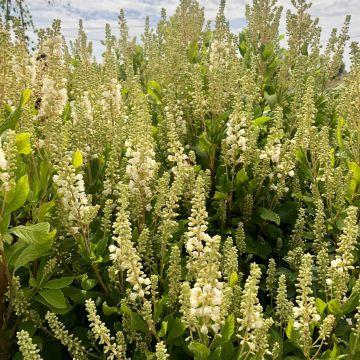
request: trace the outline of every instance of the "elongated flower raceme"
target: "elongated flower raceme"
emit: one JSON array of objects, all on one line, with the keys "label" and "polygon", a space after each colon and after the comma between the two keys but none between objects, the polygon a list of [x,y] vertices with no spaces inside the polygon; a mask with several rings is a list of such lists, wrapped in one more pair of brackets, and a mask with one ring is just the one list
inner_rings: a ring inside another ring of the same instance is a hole
[{"label": "elongated flower raceme", "polygon": [[17,332],[16,336],[17,336],[19,348],[20,351],[23,355],[24,359],[33,360],[42,360],[42,357],[39,355],[40,351],[35,344],[33,344],[32,340],[28,332],[24,330],[20,330],[22,331]]},{"label": "elongated flower raceme", "polygon": [[57,166],[57,174],[52,177],[58,188],[58,193],[60,196],[60,210],[63,215],[61,219],[63,220],[63,224],[69,232],[70,234],[75,235],[81,230],[83,234],[87,235],[89,225],[96,215],[99,208],[98,206],[92,206],[89,201],[89,199],[85,191],[85,186],[82,173],[77,173],[72,163],[72,157],[68,154],[62,163]]},{"label": "elongated flower raceme", "polygon": [[219,252],[220,238],[218,237],[214,237],[209,240],[204,249],[205,254],[203,259],[197,260],[196,264],[202,267],[197,276],[196,281],[193,287],[190,291],[190,304],[191,308],[190,313],[196,320],[200,329],[201,334],[207,335],[210,329],[215,333],[218,332],[223,321],[224,314],[222,309],[224,296],[223,291],[223,283],[218,279],[221,277],[219,257],[220,256]]},{"label": "elongated flower raceme", "polygon": [[268,347],[267,337],[268,331],[273,322],[272,318],[265,319],[263,316],[263,310],[258,298],[259,283],[261,275],[261,271],[258,265],[252,262],[250,270],[250,274],[247,279],[241,297],[240,312],[240,317],[236,319],[238,324],[239,324],[237,337],[239,338],[240,348],[240,354],[259,354],[263,360],[266,354],[270,354]]},{"label": "elongated flower raceme", "polygon": [[120,193],[119,206],[116,220],[113,226],[114,230],[113,231],[114,234],[113,239],[115,244],[109,247],[111,261],[112,260],[117,271],[126,271],[127,275],[126,280],[132,287],[132,291],[130,296],[131,300],[136,301],[137,299],[144,300],[145,296],[149,294],[151,280],[144,274],[142,262],[132,242],[131,229],[127,208],[129,204],[127,193],[127,186],[121,183],[119,191]]},{"label": "elongated flower raceme", "polygon": [[56,315],[48,311],[45,317],[55,337],[67,348],[73,359],[83,360],[87,360],[88,358],[85,353],[85,350],[78,338],[74,337],[74,335],[69,333],[69,331],[65,329],[65,327],[58,319]]},{"label": "elongated flower raceme", "polygon": [[97,313],[95,304],[93,300],[89,299],[85,303],[86,309],[88,313],[87,317],[90,324],[90,328],[96,340],[99,344],[104,346],[104,352],[106,355],[106,359],[111,360],[116,359],[121,360],[125,360],[123,350],[120,344],[115,343],[115,337],[112,337],[109,330],[106,326],[101,320],[99,315]]},{"label": "elongated flower raceme", "polygon": [[0,177],[1,187],[4,193],[5,192],[8,190],[9,190],[10,185],[9,182],[10,178],[10,174],[8,172],[8,162],[7,162],[5,153],[2,145],[0,140]]},{"label": "elongated flower raceme", "polygon": [[169,354],[168,356],[167,350],[165,345],[162,341],[156,344],[156,360],[165,360],[169,359]]},{"label": "elongated flower raceme", "polygon": [[354,254],[357,242],[358,233],[357,216],[358,211],[356,207],[352,206],[347,209],[347,215],[345,219],[343,231],[339,238],[339,242],[336,251],[335,259],[332,260],[328,272],[329,277],[326,279],[326,283],[329,287],[336,298],[342,301],[342,298],[346,293],[348,285],[347,285],[350,278],[350,272],[354,267],[354,263],[355,259]]},{"label": "elongated flower raceme", "polygon": [[312,284],[312,271],[313,259],[311,254],[304,254],[302,262],[299,271],[297,286],[297,294],[296,300],[297,306],[293,306],[294,328],[300,333],[301,341],[301,346],[305,356],[309,356],[312,342],[311,337],[311,325],[320,321],[320,317],[315,306],[315,299],[313,295]]},{"label": "elongated flower raceme", "polygon": [[211,241],[211,237],[206,233],[207,227],[207,218],[208,214],[205,205],[206,198],[205,191],[205,184],[202,177],[198,176],[195,186],[194,197],[191,202],[192,204],[191,214],[189,218],[189,229],[186,234],[187,239],[186,244],[186,249],[189,255],[189,259],[187,266],[191,272],[197,272],[199,269],[195,265],[199,258],[201,258],[204,254],[204,248],[205,244]]}]

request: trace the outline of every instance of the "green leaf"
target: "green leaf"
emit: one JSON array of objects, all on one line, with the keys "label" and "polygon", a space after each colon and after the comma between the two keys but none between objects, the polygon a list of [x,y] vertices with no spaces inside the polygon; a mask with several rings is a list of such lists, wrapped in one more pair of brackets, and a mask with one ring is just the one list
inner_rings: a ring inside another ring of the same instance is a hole
[{"label": "green leaf", "polygon": [[128,307],[126,305],[122,305],[121,308],[121,312],[129,316],[131,321],[130,324],[132,330],[135,331],[139,331],[144,333],[148,333],[149,332],[149,328],[145,321],[142,319],[140,315],[134,312]]},{"label": "green leaf", "polygon": [[162,97],[161,92],[161,88],[159,84],[155,81],[153,80],[148,81],[147,92],[157,105],[161,105],[162,100],[161,99]]},{"label": "green leaf", "polygon": [[213,342],[210,349],[214,349],[229,341],[234,333],[235,325],[235,321],[234,314],[230,314],[226,319],[224,324],[220,332],[220,336],[217,336],[215,340]]},{"label": "green leaf", "polygon": [[82,279],[81,284],[82,289],[86,290],[90,290],[94,288],[97,284],[99,282],[95,279],[85,277],[85,278]]},{"label": "green leaf", "polygon": [[78,149],[77,149],[74,154],[73,163],[74,168],[76,169],[82,166],[83,164],[83,157],[81,151]]},{"label": "green leaf", "polygon": [[16,141],[15,141],[17,148],[19,154],[23,154],[26,155],[30,154],[31,150],[30,140],[31,134],[32,133],[18,133],[20,134],[16,134]]},{"label": "green leaf", "polygon": [[29,244],[40,245],[44,245],[50,242],[54,237],[56,233],[56,229],[49,233],[50,228],[50,224],[46,222],[36,224],[24,226],[22,225],[15,227],[9,230],[9,232],[15,235]]},{"label": "green leaf", "polygon": [[285,201],[285,202],[279,205],[275,208],[276,213],[279,215],[281,223],[292,224],[290,225],[295,225],[298,215],[299,207],[299,203],[297,202],[289,201]]},{"label": "green leaf", "polygon": [[5,253],[5,258],[7,261],[7,265],[10,266],[14,266],[14,262],[15,262],[18,256],[21,252],[26,246],[26,243],[20,240],[11,245],[12,246],[6,246],[4,247]]},{"label": "green leaf", "polygon": [[102,308],[103,312],[106,316],[110,316],[117,313],[117,309],[116,307],[112,307],[108,306],[106,302],[105,301],[102,305]]},{"label": "green leaf", "polygon": [[218,191],[215,191],[215,193],[213,199],[216,200],[222,200],[227,198],[229,196],[226,193]]},{"label": "green leaf", "polygon": [[84,302],[87,297],[91,296],[90,293],[84,290],[77,288],[73,286],[70,286],[63,289],[63,293],[64,293],[66,297],[68,297],[74,302],[78,304],[80,304]]},{"label": "green leaf", "polygon": [[256,241],[252,238],[250,237],[246,237],[246,252],[248,253],[255,254],[266,260],[272,252],[272,248],[270,244],[263,239],[259,237]]},{"label": "green leaf", "polygon": [[195,40],[190,44],[188,51],[188,58],[191,63],[196,63],[197,57],[199,51],[199,47],[198,42],[199,41]]},{"label": "green leaf", "polygon": [[188,348],[194,355],[195,360],[205,360],[209,358],[211,354],[210,350],[204,345],[198,342],[194,341],[193,341],[189,344]]},{"label": "green leaf", "polygon": [[257,118],[256,118],[253,123],[254,123],[254,126],[260,126],[266,123],[271,120],[272,120],[272,118],[267,116],[262,116]]},{"label": "green leaf", "polygon": [[339,117],[337,129],[337,141],[339,146],[342,147],[342,128],[345,124],[345,121],[343,117]]},{"label": "green leaf", "polygon": [[168,332],[167,343],[171,343],[172,342],[179,337],[181,337],[184,333],[186,328],[185,326],[180,319],[174,318],[172,316],[168,318]]},{"label": "green leaf", "polygon": [[360,166],[355,162],[349,162],[349,169],[352,171],[353,175],[353,179],[357,182],[355,183],[360,183]]},{"label": "green leaf", "polygon": [[348,314],[354,311],[356,311],[355,310],[359,304],[360,297],[359,293],[353,293],[346,301],[342,306],[341,309],[343,314]]},{"label": "green leaf", "polygon": [[286,334],[288,338],[289,339],[291,340],[292,339],[293,329],[294,321],[292,318],[288,323],[288,325],[286,329]]},{"label": "green leaf", "polygon": [[221,354],[222,348],[220,347],[222,346],[218,347],[212,351],[211,355],[210,360],[220,360],[221,358]]},{"label": "green leaf", "polygon": [[159,332],[158,331],[158,336],[161,337],[161,338],[166,336],[168,326],[168,322],[167,321],[163,321],[161,324],[161,328]]},{"label": "green leaf", "polygon": [[271,221],[277,224],[278,225],[280,225],[280,218],[278,214],[273,211],[272,210],[261,207],[258,207],[257,210],[260,216],[263,220]]},{"label": "green leaf", "polygon": [[20,100],[20,107],[23,108],[24,108],[24,107],[27,103],[30,98],[31,94],[31,90],[29,89],[24,89],[23,94],[22,92],[22,96]]},{"label": "green leaf", "polygon": [[342,315],[342,311],[340,301],[336,299],[333,299],[329,301],[327,306],[330,313],[336,315]]},{"label": "green leaf", "polygon": [[27,199],[29,192],[29,190],[28,175],[24,175],[18,180],[16,184],[14,193],[5,208],[5,215],[7,215],[16,210],[22,206],[23,206]]},{"label": "green leaf", "polygon": [[206,132],[203,132],[199,137],[199,142],[198,146],[201,152],[206,153],[204,154],[209,154],[211,150],[211,143],[208,138]]},{"label": "green leaf", "polygon": [[271,43],[266,44],[262,53],[264,59],[266,60],[270,58],[274,53],[274,44],[270,42]]},{"label": "green leaf", "polygon": [[234,333],[235,325],[235,321],[234,314],[231,314],[226,318],[225,323],[222,328],[220,333],[224,342],[225,342],[229,341]]},{"label": "green leaf", "polygon": [[50,212],[55,205],[55,202],[53,201],[49,201],[51,202],[46,202],[41,205],[38,209],[35,209],[34,214],[34,220],[41,223],[42,222],[43,222],[50,216]]},{"label": "green leaf", "polygon": [[277,98],[276,94],[270,94],[272,95],[268,94],[265,90],[264,97],[269,105],[271,109],[275,109],[274,108],[277,102]]},{"label": "green leaf", "polygon": [[12,215],[8,214],[6,216],[5,214],[0,224],[0,233],[6,235],[8,228],[10,224],[11,216]]},{"label": "green leaf", "polygon": [[30,98],[31,92],[29,89],[25,89],[21,95],[19,104],[15,110],[11,112],[4,122],[1,124],[0,129],[0,134],[2,134],[5,130],[10,129],[15,129],[20,119],[21,114],[24,107]]},{"label": "green leaf", "polygon": [[[350,335],[349,344],[349,348],[351,352],[352,355],[360,355],[360,341],[358,341],[356,334],[357,333],[352,332]],[[354,358],[355,360],[355,357]]]},{"label": "green leaf", "polygon": [[157,91],[159,93],[161,93],[161,87],[159,83],[158,83],[154,80],[149,80],[148,85],[150,87]]},{"label": "green leaf", "polygon": [[66,299],[62,291],[58,289],[43,289],[39,291],[39,295],[48,303],[55,308],[61,309],[67,307],[67,304]]},{"label": "green leaf", "polygon": [[235,272],[234,272],[230,275],[229,282],[229,286],[232,287],[238,282],[238,274]]},{"label": "green leaf", "polygon": [[22,242],[26,243],[27,245],[21,252],[17,253],[14,259],[14,271],[21,267],[26,265],[31,262],[45,255],[50,251],[56,231],[55,229],[49,233],[50,224],[46,223],[39,223],[39,224],[24,226],[20,225],[9,230],[9,232],[17,236],[20,240]]},{"label": "green leaf", "polygon": [[43,256],[47,255],[51,248],[52,242],[50,246],[38,245],[29,245],[24,248],[22,252],[16,254],[15,257],[14,272],[21,267],[27,265],[31,262],[40,258]]},{"label": "green leaf", "polygon": [[327,306],[327,303],[326,303],[322,300],[320,298],[316,298],[316,300],[315,304],[316,308],[320,315],[322,315],[324,312]]},{"label": "green leaf", "polygon": [[76,277],[61,277],[63,278],[49,280],[48,282],[41,286],[44,288],[51,289],[61,289],[71,284],[75,278]]},{"label": "green leaf", "polygon": [[235,179],[235,183],[236,185],[240,185],[248,180],[248,176],[245,170],[246,169],[241,169],[236,175]]},{"label": "green leaf", "polygon": [[221,348],[221,356],[220,358],[225,360],[226,359],[234,359],[234,347],[231,341],[228,341],[228,342],[222,345]]}]

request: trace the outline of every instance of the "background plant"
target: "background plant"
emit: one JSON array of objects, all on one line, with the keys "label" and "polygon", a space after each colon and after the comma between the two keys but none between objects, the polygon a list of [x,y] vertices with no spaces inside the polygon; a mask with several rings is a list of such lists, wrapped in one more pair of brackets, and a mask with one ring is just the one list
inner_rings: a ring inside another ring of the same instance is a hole
[{"label": "background plant", "polygon": [[324,50],[320,46],[320,26],[309,14],[310,4],[303,0],[292,0],[293,9],[286,14],[286,47],[278,30],[282,9],[275,0],[255,0],[246,9],[247,27],[239,34],[232,34],[224,14],[225,2],[221,0],[214,27],[204,22],[204,10],[194,0],[182,0],[170,18],[163,9],[156,29],[151,29],[147,18],[141,45],[130,39],[123,10],[119,16],[120,36],[113,35],[109,25],[105,28],[103,60],[97,63],[80,21],[77,38],[68,46],[62,37],[60,22],[55,20],[51,28],[39,30],[35,52],[29,50],[22,24],[6,21],[0,24],[1,53],[0,58],[0,350],[1,358],[114,359],[356,359],[360,356],[359,253],[358,235],[360,179],[359,113],[360,107],[360,53],[358,43],[351,44],[351,68],[343,74],[342,56],[348,39],[349,16],[340,32],[333,31]]}]

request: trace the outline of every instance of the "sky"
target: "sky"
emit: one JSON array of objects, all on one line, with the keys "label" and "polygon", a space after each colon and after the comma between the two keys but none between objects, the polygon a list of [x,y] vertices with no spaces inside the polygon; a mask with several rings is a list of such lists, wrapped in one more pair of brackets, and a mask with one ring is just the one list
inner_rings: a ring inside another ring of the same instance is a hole
[{"label": "sky", "polygon": [[[49,27],[53,19],[60,19],[62,23],[62,32],[67,40],[72,40],[76,37],[79,19],[83,19],[88,38],[93,42],[94,53],[96,57],[100,59],[103,48],[100,42],[104,37],[105,24],[109,23],[112,27],[114,33],[117,34],[117,19],[120,9],[124,9],[130,31],[130,36],[135,36],[139,39],[143,30],[146,16],[150,16],[150,24],[154,27],[158,21],[161,8],[165,8],[168,15],[172,15],[179,1],[175,0],[51,0],[53,5],[49,5],[47,0],[28,0],[29,8],[36,27]],[[310,12],[315,17],[319,17],[323,30],[321,40],[324,45],[333,27],[340,29],[347,13],[352,16],[350,32],[351,41],[360,41],[360,0],[312,0],[313,5]],[[230,23],[232,31],[238,33],[245,24],[245,4],[250,2],[247,0],[227,0],[225,13]],[[199,2],[205,9],[205,15],[207,19],[214,20],[219,6],[219,0],[200,0]],[[290,0],[278,0],[278,4],[283,6],[286,10],[292,7]],[[285,33],[285,11],[280,28],[280,33]],[[345,63],[349,65],[349,55],[345,54]]]}]

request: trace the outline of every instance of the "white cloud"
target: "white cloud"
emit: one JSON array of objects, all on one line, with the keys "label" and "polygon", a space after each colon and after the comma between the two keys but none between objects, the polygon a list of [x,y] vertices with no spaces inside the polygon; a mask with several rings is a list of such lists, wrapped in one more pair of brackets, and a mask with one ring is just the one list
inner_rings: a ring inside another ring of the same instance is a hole
[{"label": "white cloud", "polygon": [[[53,5],[48,5],[46,0],[31,0],[29,7],[36,26],[41,27],[51,26],[52,19],[57,18],[61,19],[64,37],[72,39],[76,36],[79,19],[84,19],[84,27],[88,34],[89,39],[94,40],[94,49],[97,56],[102,52],[100,42],[103,37],[106,22],[112,25],[113,31],[117,33],[117,19],[120,9],[124,8],[130,30],[130,34],[139,38],[143,30],[146,16],[150,17],[151,24],[156,25],[162,7],[166,8],[168,15],[173,14],[179,1],[175,0],[62,0],[53,0]],[[322,41],[325,42],[333,27],[340,28],[347,13],[352,15],[350,34],[353,40],[360,40],[360,9],[359,0],[313,0],[313,6],[310,11],[312,15],[320,18],[320,24],[323,28]],[[234,31],[240,31],[241,22],[245,15],[245,3],[252,2],[249,0],[228,0],[226,6],[226,15]],[[205,7],[205,15],[207,19],[215,20],[220,0],[199,0],[200,4]],[[279,5],[284,5],[284,12],[280,30],[283,34],[285,31],[285,11],[292,7],[290,0],[278,0]]]}]

